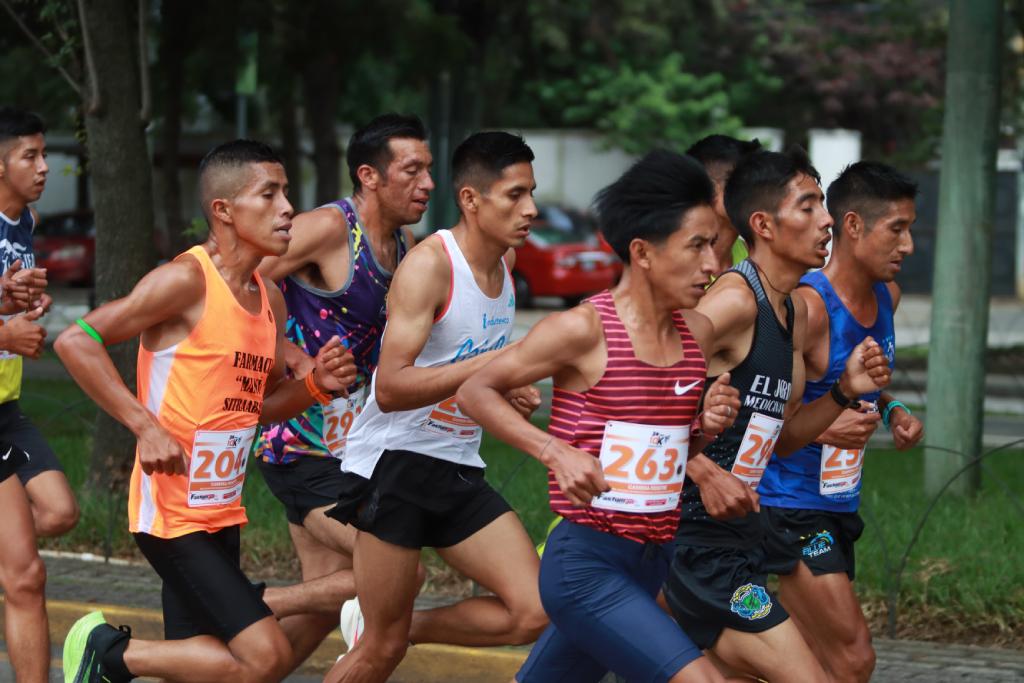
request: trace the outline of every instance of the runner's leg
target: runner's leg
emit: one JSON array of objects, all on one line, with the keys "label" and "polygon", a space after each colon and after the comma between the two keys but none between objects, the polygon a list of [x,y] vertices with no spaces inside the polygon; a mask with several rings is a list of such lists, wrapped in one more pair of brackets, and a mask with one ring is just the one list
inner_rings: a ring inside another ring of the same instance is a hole
[{"label": "runner's leg", "polygon": [[414,612],[409,636],[412,643],[432,642],[466,646],[519,645],[535,642],[549,622],[541,604],[537,580],[540,562],[533,544],[514,512],[507,512],[462,542],[450,547],[436,549],[441,558],[452,567],[493,592],[495,596],[470,598],[450,606]]},{"label": "runner's leg", "polygon": [[742,673],[772,681],[791,683],[827,683],[828,678],[791,619],[760,633],[746,633],[726,627],[711,650],[728,666]]},{"label": "runner's leg", "polygon": [[193,683],[219,683],[226,681],[241,683],[276,683],[286,676],[292,663],[291,651],[286,637],[273,617],[267,617],[246,628],[226,644],[214,636],[202,636],[176,641],[145,641],[132,638],[124,652],[124,663],[134,676],[149,676]]},{"label": "runner's leg", "polygon": [[867,683],[875,667],[875,655],[871,642],[872,638],[850,580],[845,572],[815,576],[801,560],[790,576],[780,576],[780,599],[787,610],[802,623],[805,636],[812,636],[808,640],[833,683]]},{"label": "runner's leg", "polygon": [[49,677],[50,647],[44,592],[46,577],[46,568],[38,554],[33,521],[28,499],[17,476],[10,476],[0,484],[0,516],[5,522],[0,528],[0,582],[5,594],[4,600],[6,644],[16,679],[22,683],[46,683]]},{"label": "runner's leg", "polygon": [[[293,663],[296,668],[306,660],[330,632],[338,627],[340,604],[355,593],[351,557],[337,553],[321,544],[301,526],[289,524],[291,535],[303,570],[303,583],[275,591],[268,589],[263,599],[274,611],[293,649]],[[315,604],[317,599],[332,609],[337,603],[337,609],[288,611],[290,606]],[[276,592],[280,597],[279,604],[275,604],[273,596]],[[326,590],[317,590],[324,582]],[[294,615],[282,618],[282,614]]]},{"label": "runner's leg", "polygon": [[368,533],[359,533],[356,542],[354,569],[364,621],[364,629],[356,645],[328,674],[323,683],[355,683],[384,683],[405,655],[409,640],[410,625],[417,591],[417,568],[420,553],[418,549],[402,547],[381,540]]},{"label": "runner's leg", "polygon": [[325,516],[325,512],[334,507],[334,503],[311,510],[303,519],[302,525],[318,542],[336,552],[351,556],[353,555],[357,530],[350,525],[342,524],[335,520]]},{"label": "runner's leg", "polygon": [[36,536],[42,538],[52,538],[65,534],[76,526],[80,513],[75,497],[63,471],[51,470],[39,474],[25,483],[24,488],[30,500]]}]

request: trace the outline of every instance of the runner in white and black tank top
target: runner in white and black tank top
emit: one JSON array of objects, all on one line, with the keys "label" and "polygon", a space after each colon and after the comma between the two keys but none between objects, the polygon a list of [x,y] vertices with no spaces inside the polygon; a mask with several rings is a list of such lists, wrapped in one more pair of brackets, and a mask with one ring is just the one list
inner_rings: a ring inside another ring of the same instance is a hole
[{"label": "runner in white and black tank top", "polygon": [[[726,271],[740,274],[755,295],[758,311],[754,338],[746,358],[730,371],[730,385],[740,390],[741,408],[735,423],[704,448],[703,453],[721,467],[734,473],[755,489],[772,452],[772,447],[782,425],[785,406],[791,390],[793,359],[793,336],[794,311],[792,300],[786,297],[786,325],[782,325],[765,293],[753,263],[748,259]],[[750,549],[757,545],[763,534],[757,512],[749,512],[746,516],[726,521],[715,520],[708,513],[701,498],[699,487],[688,478],[683,490],[681,518],[676,538],[677,542],[692,545]]]}]

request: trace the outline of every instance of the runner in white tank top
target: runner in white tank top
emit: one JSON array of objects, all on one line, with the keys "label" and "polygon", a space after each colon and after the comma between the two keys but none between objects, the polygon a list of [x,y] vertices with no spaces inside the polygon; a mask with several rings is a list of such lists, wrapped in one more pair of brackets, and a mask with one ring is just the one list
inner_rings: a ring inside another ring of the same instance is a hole
[{"label": "runner in white tank top", "polygon": [[[365,629],[358,628],[359,610],[354,600],[343,609],[343,633],[352,648],[324,680],[384,682],[400,661],[409,643],[436,642],[473,647],[532,643],[548,624],[538,592],[538,557],[524,528],[507,503],[484,481],[484,463],[479,454],[482,429],[456,409],[454,395],[463,382],[509,346],[516,300],[509,270],[514,266],[515,248],[523,245],[537,211],[534,201],[533,153],[519,136],[496,132],[473,135],[456,150],[452,160],[453,186],[462,216],[457,226],[425,240],[409,252],[395,273],[388,299],[388,319],[369,398],[349,437],[338,504],[328,515],[361,531],[356,540],[355,578],[365,615]],[[490,590],[496,597],[471,598],[450,607],[413,612],[420,548],[433,546],[448,564]],[[536,388],[526,387],[505,396],[527,417],[540,402]]]},{"label": "runner in white tank top", "polygon": [[[387,449],[401,449],[462,465],[484,468],[485,464],[478,453],[483,430],[459,411],[453,397],[413,410],[383,413],[376,398],[377,373],[375,372],[371,392],[363,411],[354,423],[349,442],[349,456],[342,462],[342,470],[370,478],[381,454]],[[501,264],[505,272],[501,293],[494,299],[482,291],[452,232],[448,229],[436,232],[450,263],[452,282],[444,310],[434,321],[425,345],[415,360],[415,367],[442,367],[475,358],[484,353],[501,349],[511,340],[515,311],[514,285],[506,263]]]}]

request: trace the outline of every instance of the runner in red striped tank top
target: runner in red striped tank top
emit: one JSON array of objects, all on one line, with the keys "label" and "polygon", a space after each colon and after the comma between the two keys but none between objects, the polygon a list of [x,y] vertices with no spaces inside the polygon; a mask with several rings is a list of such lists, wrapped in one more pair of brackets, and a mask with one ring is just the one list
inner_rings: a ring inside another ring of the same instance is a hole
[{"label": "runner in red striped tank top", "polygon": [[[718,682],[724,679],[654,600],[667,573],[679,514],[680,493],[689,454],[699,452],[705,440],[702,430],[714,435],[731,424],[740,407],[738,392],[728,386],[727,374],[705,392],[704,348],[713,334],[707,318],[693,310],[716,268],[714,186],[698,162],[663,149],[650,153],[597,196],[603,235],[633,271],[629,280],[569,311],[548,316],[523,341],[492,361],[460,388],[457,398],[460,409],[497,437],[530,454],[550,468],[551,510],[570,521],[558,525],[549,537],[540,570],[540,596],[551,623],[515,679],[520,683],[547,681],[597,683],[609,669],[628,680],[677,683]],[[528,384],[552,376],[555,388],[549,435],[529,423],[501,397],[512,387]],[[702,393],[705,411],[697,416]]]}]

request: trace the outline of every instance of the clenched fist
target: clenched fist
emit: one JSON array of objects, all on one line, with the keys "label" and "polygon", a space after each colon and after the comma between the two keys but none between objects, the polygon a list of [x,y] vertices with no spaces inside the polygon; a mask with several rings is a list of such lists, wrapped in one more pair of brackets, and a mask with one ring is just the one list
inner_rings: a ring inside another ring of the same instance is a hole
[{"label": "clenched fist", "polygon": [[702,414],[702,431],[709,436],[713,436],[732,426],[735,421],[741,406],[738,389],[729,385],[730,373],[726,372],[719,376],[717,380],[706,390],[704,400],[704,410]]},{"label": "clenched fist", "polygon": [[348,397],[347,387],[356,380],[357,374],[354,358],[348,348],[342,345],[339,336],[333,336],[319,351],[315,359],[314,382],[320,390],[326,392],[339,393],[344,397]]}]

